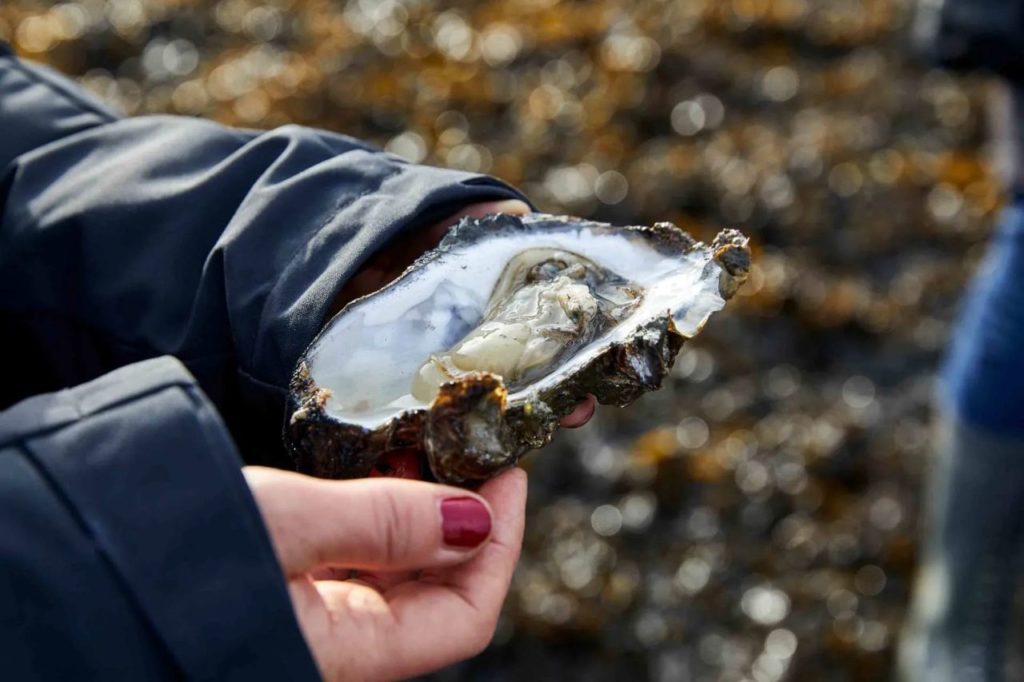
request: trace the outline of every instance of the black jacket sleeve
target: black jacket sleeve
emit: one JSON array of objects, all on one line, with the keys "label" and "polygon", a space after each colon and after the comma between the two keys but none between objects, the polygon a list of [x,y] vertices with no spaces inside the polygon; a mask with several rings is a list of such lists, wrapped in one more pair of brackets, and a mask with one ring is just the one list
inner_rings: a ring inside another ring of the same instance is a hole
[{"label": "black jacket sleeve", "polygon": [[0,414],[0,662],[5,680],[123,679],[286,680],[318,679],[316,669],[297,625],[281,572],[241,471],[239,457],[218,416],[182,365],[170,357],[134,364],[72,389],[29,399]]},{"label": "black jacket sleeve", "polygon": [[322,324],[337,289],[381,245],[473,202],[519,196],[491,178],[412,165],[348,137],[294,126],[268,132],[239,131],[199,120],[170,117],[120,118],[52,72],[17,60],[0,47],[0,401],[0,490],[0,675],[7,679],[308,679],[317,675],[298,628],[265,530],[241,474],[239,450],[247,461],[278,461],[284,390],[296,358]]},{"label": "black jacket sleeve", "polygon": [[128,363],[168,353],[182,360],[217,406],[247,461],[276,461],[284,390],[297,357],[324,321],[335,293],[372,253],[407,230],[422,228],[472,202],[519,197],[512,189],[486,176],[414,165],[345,136],[294,126],[263,133],[235,130],[201,120],[176,117],[118,118],[50,71],[0,55],[0,335],[8,351],[0,355],[0,407],[28,395],[78,383]]}]

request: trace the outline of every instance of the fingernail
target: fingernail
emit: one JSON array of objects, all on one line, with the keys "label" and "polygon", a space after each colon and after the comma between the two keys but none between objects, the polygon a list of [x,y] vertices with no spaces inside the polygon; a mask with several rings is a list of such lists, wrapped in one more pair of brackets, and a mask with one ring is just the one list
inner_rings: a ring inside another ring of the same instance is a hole
[{"label": "fingernail", "polygon": [[489,536],[491,528],[491,520],[489,511],[480,501],[471,497],[456,497],[444,499],[441,503],[442,527],[444,541],[448,546],[468,548],[475,547],[483,542]]}]

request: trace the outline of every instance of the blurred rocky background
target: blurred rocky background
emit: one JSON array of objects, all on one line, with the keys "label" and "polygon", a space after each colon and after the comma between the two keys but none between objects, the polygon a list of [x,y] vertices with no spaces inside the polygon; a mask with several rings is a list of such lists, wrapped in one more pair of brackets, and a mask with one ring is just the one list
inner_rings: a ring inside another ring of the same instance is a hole
[{"label": "blurred rocky background", "polygon": [[782,680],[886,680],[914,566],[923,471],[928,459],[934,373],[968,276],[978,260],[1002,197],[980,149],[986,133],[982,80],[964,81],[914,63],[908,35],[913,9],[909,0],[486,0],[477,2],[280,0],[276,2],[161,0],[80,0],[64,3],[6,0],[0,7],[0,33],[22,56],[52,64],[127,114],[174,113],[260,129],[296,122],[364,137],[409,160],[491,173],[523,188],[541,208],[619,222],[675,221],[702,238],[736,225],[752,237],[757,264],[742,294],[679,358],[667,387],[625,410],[603,409],[593,423],[529,459],[531,494],[526,550],[494,644],[482,657],[439,674],[441,680],[624,679],[775,682]]}]

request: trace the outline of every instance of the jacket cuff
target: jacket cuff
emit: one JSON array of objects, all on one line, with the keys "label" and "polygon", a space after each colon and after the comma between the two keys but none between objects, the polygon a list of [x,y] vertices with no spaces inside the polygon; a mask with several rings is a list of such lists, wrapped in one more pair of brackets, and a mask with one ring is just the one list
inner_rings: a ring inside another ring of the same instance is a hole
[{"label": "jacket cuff", "polygon": [[[287,387],[296,360],[325,323],[335,295],[372,255],[413,231],[426,228],[475,203],[511,199],[528,200],[523,194],[496,178],[476,173],[413,164],[339,135],[289,125],[263,135],[250,145],[254,148],[286,139],[290,150],[282,155],[275,171],[291,175],[289,191],[252,192],[239,212],[246,220],[245,231],[234,239],[221,241],[229,280],[241,282],[240,269],[257,274],[269,285],[264,296],[247,301],[228,298],[234,324],[239,327],[241,368],[255,379],[282,388]],[[257,255],[268,244],[281,244],[281,225],[288,225],[290,249],[280,249],[272,262]],[[336,153],[310,167],[305,157],[322,146]]]},{"label": "jacket cuff", "polygon": [[241,460],[220,419],[179,361],[166,357],[129,366],[70,390],[29,399],[0,416],[0,443],[17,440],[75,514],[100,555],[108,562],[187,679],[319,679],[317,669],[297,623],[283,576],[257,508],[240,469]]}]

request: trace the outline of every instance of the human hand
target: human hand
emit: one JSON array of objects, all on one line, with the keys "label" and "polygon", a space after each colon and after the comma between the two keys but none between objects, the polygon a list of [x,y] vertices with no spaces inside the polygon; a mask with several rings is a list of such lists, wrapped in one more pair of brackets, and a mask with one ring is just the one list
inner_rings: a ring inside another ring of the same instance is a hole
[{"label": "human hand", "polygon": [[[485,483],[477,493],[438,484],[395,479],[323,480],[273,469],[246,466],[243,471],[261,512],[286,579],[299,625],[325,680],[370,680],[403,678],[423,674],[477,654],[489,644],[522,546],[527,475],[514,468]],[[383,588],[361,578],[349,579],[353,569],[407,574],[409,579]]]}]

